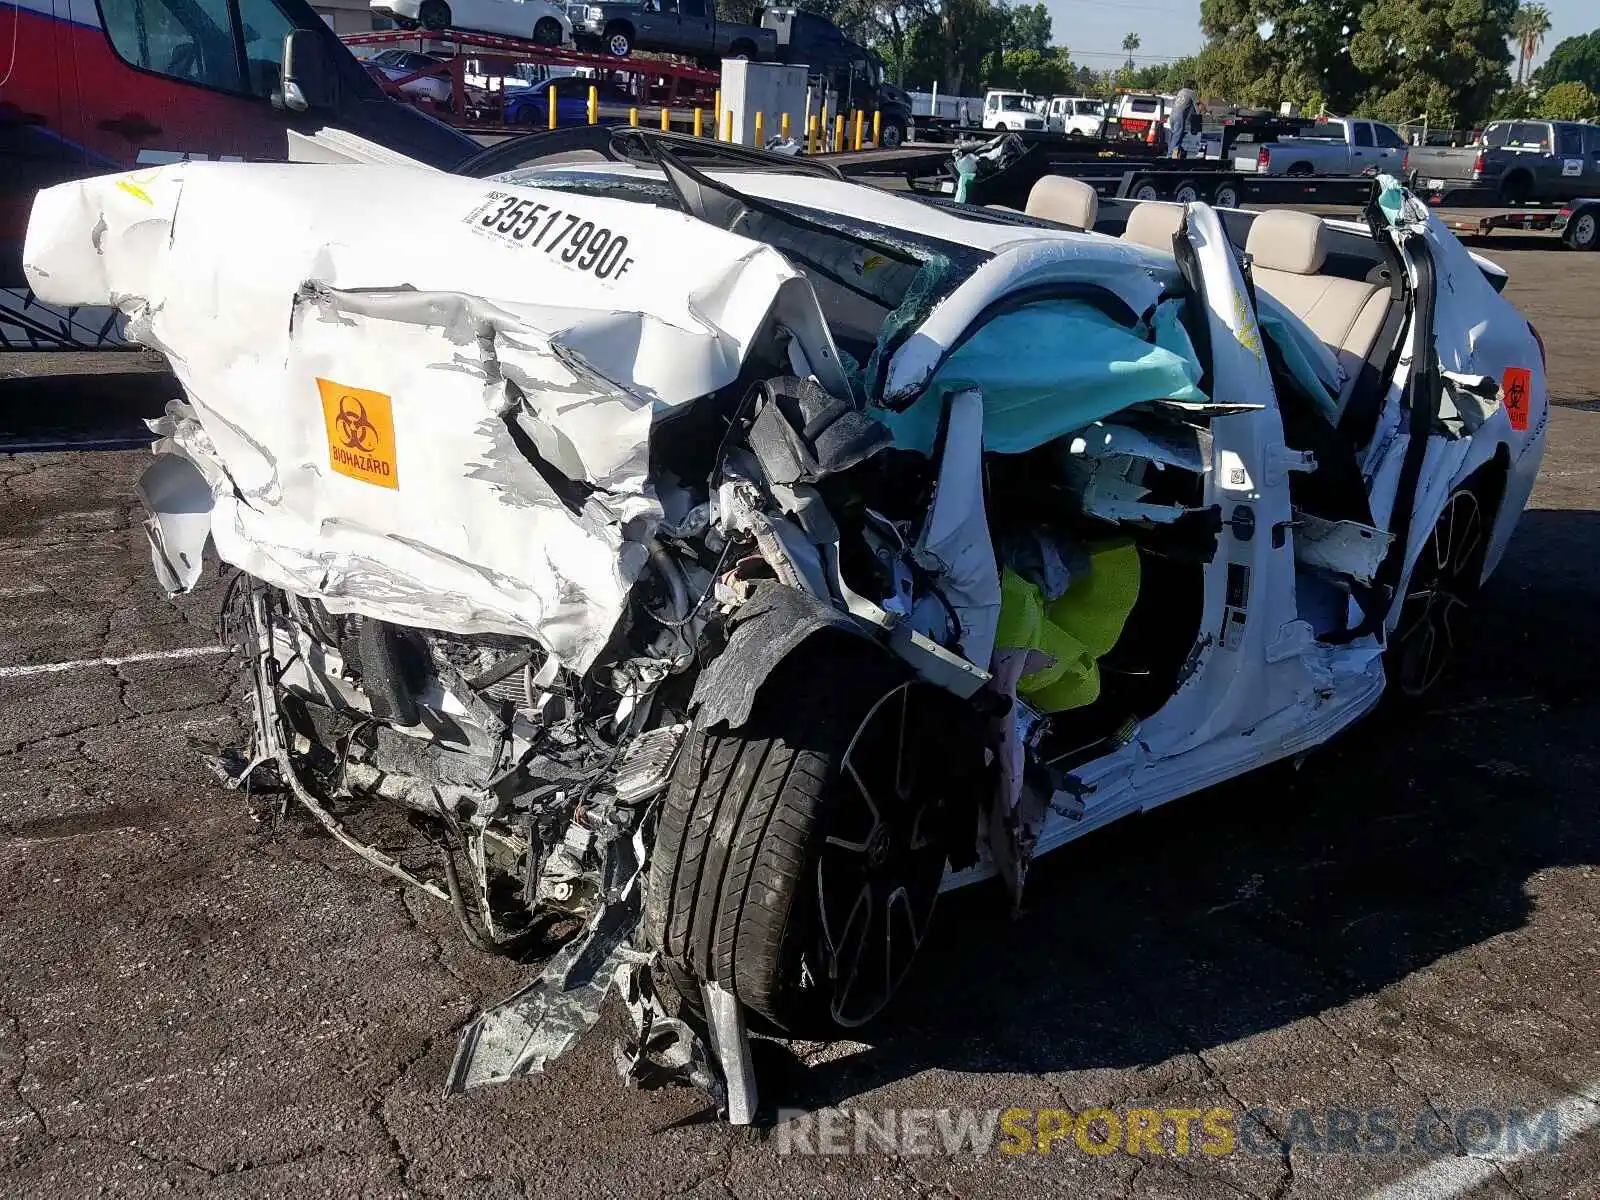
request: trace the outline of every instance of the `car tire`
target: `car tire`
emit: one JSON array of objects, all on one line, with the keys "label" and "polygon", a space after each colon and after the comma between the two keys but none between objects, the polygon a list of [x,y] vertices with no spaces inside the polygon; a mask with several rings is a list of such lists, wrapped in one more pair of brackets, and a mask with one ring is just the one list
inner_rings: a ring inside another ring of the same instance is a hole
[{"label": "car tire", "polygon": [[1200,187],[1197,182],[1191,179],[1181,180],[1174,190],[1172,198],[1175,202],[1185,204],[1197,202],[1201,199]]},{"label": "car tire", "polygon": [[888,1005],[925,935],[944,869],[945,853],[939,837],[950,773],[932,749],[960,740],[929,735],[953,702],[948,694],[922,681],[873,643],[835,637],[785,661],[763,687],[749,721],[739,728],[692,726],[662,806],[647,876],[643,929],[674,985],[692,1009],[699,1009],[699,982],[710,980],[728,988],[759,1020],[788,1035],[827,1037],[870,1020]]},{"label": "car tire", "polygon": [[1459,635],[1456,626],[1478,592],[1494,515],[1485,503],[1484,492],[1469,481],[1452,492],[1420,552],[1406,582],[1400,615],[1386,648],[1385,663],[1390,684],[1406,697],[1419,698],[1431,691],[1445,671]]},{"label": "car tire", "polygon": [[756,48],[754,44],[746,40],[742,40],[732,44],[729,54],[724,59],[739,60],[753,60],[757,58]]},{"label": "car tire", "polygon": [[1154,182],[1148,178],[1139,178],[1134,181],[1129,190],[1129,199],[1138,202],[1144,202],[1161,199],[1160,191]]},{"label": "car tire", "polygon": [[1240,196],[1238,186],[1232,183],[1221,183],[1213,192],[1212,201],[1213,205],[1220,208],[1238,208],[1240,203]]},{"label": "car tire", "polygon": [[533,30],[532,40],[539,45],[550,46],[559,46],[563,40],[562,27],[558,21],[550,17],[545,17],[537,21]]},{"label": "car tire", "polygon": [[1526,171],[1513,171],[1500,182],[1499,195],[1502,202],[1511,205],[1520,205],[1526,203],[1531,192],[1532,182],[1531,176]]},{"label": "car tire", "polygon": [[630,56],[633,48],[632,31],[624,25],[613,25],[606,30],[603,37],[606,52],[615,58],[626,58]]},{"label": "car tire", "polygon": [[423,0],[418,12],[419,22],[422,28],[431,32],[438,32],[450,27],[452,14],[448,4],[443,0]]},{"label": "car tire", "polygon": [[900,148],[905,139],[905,128],[899,121],[891,121],[881,126],[879,148],[890,149]]},{"label": "car tire", "polygon": [[1583,212],[1572,218],[1568,234],[1569,245],[1574,249],[1591,251],[1600,250],[1600,212],[1592,210]]}]

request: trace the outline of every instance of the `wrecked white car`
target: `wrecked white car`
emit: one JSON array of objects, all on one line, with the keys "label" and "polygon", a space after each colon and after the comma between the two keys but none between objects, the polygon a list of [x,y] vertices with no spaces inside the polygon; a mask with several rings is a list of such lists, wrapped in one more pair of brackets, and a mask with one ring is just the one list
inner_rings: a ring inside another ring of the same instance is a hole
[{"label": "wrecked white car", "polygon": [[[881,1013],[923,942],[938,891],[997,875],[1020,897],[1031,858],[1099,826],[1316,746],[1374,707],[1386,685],[1416,694],[1432,685],[1461,635],[1460,611],[1497,563],[1533,485],[1548,420],[1542,346],[1480,263],[1394,181],[1383,180],[1362,223],[1149,203],[1103,215],[1083,184],[1042,179],[1023,214],[911,199],[847,182],[827,167],[641,131],[617,131],[592,162],[525,165],[487,181],[401,167],[189,163],[62,185],[39,194],[25,248],[30,283],[47,301],[118,306],[133,338],[166,354],[186,394],[170,406],[143,489],[155,570],[170,591],[194,586],[208,540],[237,574],[226,615],[253,671],[257,728],[238,779],[285,789],[358,854],[452,905],[473,944],[514,952],[555,915],[576,932],[526,989],[483,1013],[465,1033],[450,1082],[466,1088],[539,1069],[591,1024],[616,980],[640,1030],[620,1059],[636,1080],[664,1071],[715,1084],[695,1031],[708,1018],[722,1074],[736,1075],[738,1014],[781,1032],[827,1036]],[[348,817],[376,802],[410,809],[439,848],[437,873],[414,872],[354,835]],[[684,997],[687,1023],[666,1013],[651,974]]]}]

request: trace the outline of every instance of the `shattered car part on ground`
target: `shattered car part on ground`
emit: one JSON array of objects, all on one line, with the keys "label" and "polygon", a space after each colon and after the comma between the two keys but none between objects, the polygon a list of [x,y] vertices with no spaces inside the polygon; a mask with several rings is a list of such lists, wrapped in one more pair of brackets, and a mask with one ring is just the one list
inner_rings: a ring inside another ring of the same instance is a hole
[{"label": "shattered car part on ground", "polygon": [[[498,953],[553,952],[532,982],[471,1022],[449,1075],[458,1090],[541,1070],[591,1026],[616,986],[634,1023],[616,1058],[630,1084],[685,1080],[713,1091],[739,1121],[754,1113],[745,1027],[822,1037],[871,1021],[890,1001],[924,939],[938,890],[998,874],[1019,902],[1031,858],[1101,825],[1321,743],[1372,707],[1389,679],[1414,692],[1436,680],[1461,605],[1494,567],[1527,496],[1542,451],[1547,402],[1538,342],[1477,264],[1418,202],[1386,179],[1362,224],[1169,206],[1171,243],[1107,237],[1031,216],[891,195],[846,182],[813,163],[619,130],[595,163],[523,164],[496,147],[504,175],[488,181],[396,167],[184,164],[52,187],[37,198],[25,253],[31,283],[46,300],[118,306],[134,338],[166,354],[181,384],[142,485],[155,572],[170,592],[194,586],[209,546],[239,572],[224,615],[254,674],[255,734],[240,781],[269,774],[357,855],[450,905],[471,944]],[[351,819],[378,801],[408,812],[440,856],[430,879],[360,838]]]}]

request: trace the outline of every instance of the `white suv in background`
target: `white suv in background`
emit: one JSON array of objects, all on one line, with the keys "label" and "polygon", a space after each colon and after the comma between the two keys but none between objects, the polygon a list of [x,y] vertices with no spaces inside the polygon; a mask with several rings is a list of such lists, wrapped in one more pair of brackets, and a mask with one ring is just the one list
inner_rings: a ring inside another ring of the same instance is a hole
[{"label": "white suv in background", "polygon": [[372,13],[391,18],[403,28],[421,28],[432,32],[451,28],[529,40],[544,45],[572,45],[572,24],[563,8],[546,0],[369,0]]}]

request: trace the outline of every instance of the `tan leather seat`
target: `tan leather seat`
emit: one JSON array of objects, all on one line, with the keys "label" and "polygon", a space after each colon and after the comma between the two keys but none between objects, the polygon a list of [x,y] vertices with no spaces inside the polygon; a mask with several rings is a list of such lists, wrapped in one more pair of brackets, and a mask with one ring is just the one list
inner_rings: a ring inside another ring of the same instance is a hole
[{"label": "tan leather seat", "polygon": [[1098,217],[1098,195],[1093,187],[1079,180],[1061,176],[1046,175],[1040,178],[1030,189],[1025,211],[1029,215],[1086,230],[1092,229]]},{"label": "tan leather seat", "polygon": [[1180,228],[1186,209],[1181,204],[1147,201],[1137,203],[1133,206],[1121,239],[1169,253],[1173,253],[1173,239]]},{"label": "tan leather seat", "polygon": [[1293,312],[1334,352],[1346,376],[1345,399],[1382,327],[1390,296],[1388,287],[1321,274],[1327,256],[1326,226],[1316,215],[1286,210],[1262,212],[1253,222],[1246,242],[1256,285]]}]

